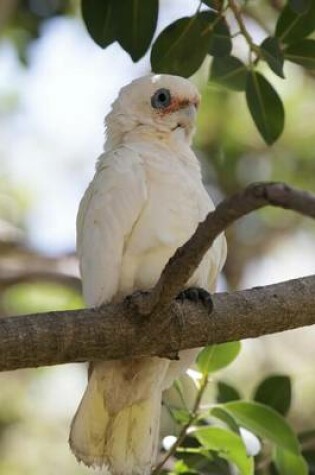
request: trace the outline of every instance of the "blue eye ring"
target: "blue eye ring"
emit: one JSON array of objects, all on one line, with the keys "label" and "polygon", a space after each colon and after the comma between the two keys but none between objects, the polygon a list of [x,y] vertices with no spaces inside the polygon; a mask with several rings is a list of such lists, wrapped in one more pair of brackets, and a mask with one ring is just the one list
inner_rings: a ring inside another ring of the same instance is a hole
[{"label": "blue eye ring", "polygon": [[167,107],[171,104],[171,94],[169,90],[165,88],[162,88],[157,90],[151,98],[151,104],[153,108],[158,109],[163,109]]}]

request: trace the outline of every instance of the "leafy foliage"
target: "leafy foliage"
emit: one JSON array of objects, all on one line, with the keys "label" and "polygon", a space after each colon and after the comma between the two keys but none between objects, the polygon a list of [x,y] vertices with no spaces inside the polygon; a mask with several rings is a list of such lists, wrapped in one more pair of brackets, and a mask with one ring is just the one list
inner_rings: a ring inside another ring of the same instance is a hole
[{"label": "leafy foliage", "polygon": [[[150,44],[156,28],[158,11],[158,0],[147,0],[143,1],[135,0],[121,0],[118,2],[114,0],[82,0],[82,15],[88,30],[91,36],[98,45],[104,48],[117,40],[122,48],[129,53],[134,61],[138,61],[146,52]],[[130,22],[132,26],[130,29]]]},{"label": "leafy foliage", "polygon": [[228,25],[226,21],[223,17],[216,21],[217,15],[213,14],[213,27],[209,42],[208,51],[209,54],[215,57],[222,57],[226,56],[230,54],[232,49],[232,43],[230,30]]},{"label": "leafy foliage", "polygon": [[246,65],[239,59],[233,56],[224,56],[226,57],[214,58],[213,60],[210,72],[210,79],[226,87],[236,91],[244,91],[246,87],[247,69]]},{"label": "leafy foliage", "polygon": [[240,436],[228,430],[217,427],[201,427],[196,430],[194,434],[203,447],[211,451],[219,452],[221,456],[234,464],[238,468],[241,475],[253,475],[253,459],[247,455],[245,446]]},{"label": "leafy foliage", "polygon": [[315,31],[315,2],[312,0],[303,8],[292,8],[292,4],[288,3],[282,11],[277,22],[275,34],[283,43],[291,43],[306,37]]},{"label": "leafy foliage", "polygon": [[116,32],[116,38],[119,43],[126,52],[129,53],[133,61],[138,61],[146,52],[152,40],[156,28],[158,12],[158,0],[121,0],[118,2],[113,0],[113,7],[114,21]]},{"label": "leafy foliage", "polygon": [[297,455],[299,454],[299,448],[297,438],[292,430],[284,418],[271,408],[260,403],[243,401],[235,401],[224,404],[226,409],[241,426],[251,431],[260,437],[265,438],[282,448],[291,452]]},{"label": "leafy foliage", "polygon": [[[203,0],[193,16],[181,18],[170,24],[160,33],[152,45],[151,54],[151,67],[155,73],[167,73],[188,77],[194,74],[202,65],[206,57],[212,57],[212,65],[210,71],[209,80],[232,90],[245,92],[248,109],[260,134],[267,144],[271,145],[280,137],[284,126],[284,110],[281,98],[262,73],[256,70],[262,59],[277,76],[284,78],[283,68],[285,59],[312,70],[315,66],[315,53],[314,40],[306,38],[315,31],[315,0],[289,0],[279,15],[273,35],[267,36],[260,45],[255,44],[246,28],[246,23],[234,0]],[[82,0],[82,14],[88,30],[93,39],[103,48],[116,41],[129,53],[133,61],[138,61],[149,49],[156,27],[158,12],[158,0],[123,0],[119,2],[112,0]],[[239,29],[237,33],[242,35],[248,44],[249,60],[246,65],[237,56],[231,55],[235,34],[227,19],[228,9],[232,12]]]},{"label": "leafy foliage", "polygon": [[257,72],[253,71],[248,73],[246,87],[246,97],[248,108],[257,127],[263,137],[268,144],[272,144],[279,136],[282,132],[284,125],[284,110],[282,102],[276,91],[266,79],[264,76]]},{"label": "leafy foliage", "polygon": [[113,8],[113,2],[110,0],[82,0],[82,15],[89,33],[96,43],[103,48],[105,48],[116,40],[114,25]]},{"label": "leafy foliage", "polygon": [[225,423],[232,431],[238,433],[236,434],[240,434],[239,426],[233,416],[222,406],[215,406],[211,411],[211,415]]},{"label": "leafy foliage", "polygon": [[223,344],[208,346],[203,349],[198,356],[197,361],[197,366],[201,372],[207,374],[212,373],[219,370],[228,365],[236,358],[240,351],[241,347],[240,342],[231,342]]},{"label": "leafy foliage", "polygon": [[[182,18],[173,23],[163,30],[152,47],[151,58],[152,69],[158,73],[167,73],[189,77],[200,67],[207,53],[211,35],[211,30],[209,27],[213,21],[213,16],[211,12],[200,12],[193,16]],[[198,48],[195,47],[198,43]]]},{"label": "leafy foliage", "polygon": [[232,386],[222,381],[218,381],[217,386],[217,402],[220,403],[230,402],[231,401],[241,399],[241,398],[240,394],[238,390]]},{"label": "leafy foliage", "polygon": [[[252,401],[241,400],[239,391],[229,384],[218,381],[218,394],[217,399],[220,404],[215,404],[209,409],[200,406],[189,416],[189,410],[185,407],[185,417],[181,423],[186,425],[189,418],[194,429],[186,437],[177,448],[176,455],[180,461],[184,461],[186,471],[182,472],[183,464],[176,465],[173,474],[186,473],[191,473],[195,470],[218,475],[230,474],[225,465],[218,465],[218,460],[226,461],[235,466],[240,474],[253,475],[256,471],[255,459],[252,454],[256,454],[261,442],[260,453],[257,459],[265,468],[264,474],[277,475],[299,474],[304,475],[308,474],[308,463],[301,450],[301,444],[308,444],[314,437],[314,430],[297,436],[285,417],[289,410],[291,403],[291,382],[289,377],[285,375],[272,375],[261,381],[257,386],[254,392]],[[201,351],[197,361],[198,368],[202,373],[202,382],[197,393],[196,400],[200,402],[202,396],[206,390],[208,377],[218,370],[232,363],[239,352],[240,348],[236,342],[227,344],[211,346]],[[178,413],[174,413],[174,418],[178,422]],[[308,452],[309,461],[314,460]],[[252,439],[256,440],[254,450]]]},{"label": "leafy foliage", "polygon": [[308,69],[315,69],[315,39],[306,39],[290,44],[284,51],[286,59],[295,63],[303,66]]},{"label": "leafy foliage", "polygon": [[267,37],[260,45],[262,57],[268,64],[271,70],[277,75],[282,78],[284,78],[283,66],[284,64],[284,56],[280,46],[279,40],[274,37]]},{"label": "leafy foliage", "polygon": [[285,416],[288,412],[291,404],[291,382],[289,377],[284,375],[274,375],[268,377],[259,384],[255,391],[254,398],[255,401],[265,404],[271,407],[281,414]]},{"label": "leafy foliage", "polygon": [[282,449],[278,447],[275,452],[274,458],[276,467],[280,475],[297,475],[295,474],[304,475],[308,475],[308,469],[307,464],[305,460],[302,456],[293,454],[292,452]]}]

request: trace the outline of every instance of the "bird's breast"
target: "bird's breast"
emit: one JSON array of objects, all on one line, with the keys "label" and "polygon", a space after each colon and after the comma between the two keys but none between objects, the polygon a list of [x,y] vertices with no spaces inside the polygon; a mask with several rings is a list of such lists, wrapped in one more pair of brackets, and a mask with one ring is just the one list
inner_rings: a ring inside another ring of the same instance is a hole
[{"label": "bird's breast", "polygon": [[203,220],[208,211],[214,207],[202,184],[199,173],[194,172],[170,154],[162,160],[160,155],[152,158],[144,157],[144,164],[147,181],[147,192],[148,196],[146,204],[126,241],[122,265],[120,287],[122,293],[128,293],[136,289],[143,289],[152,287],[156,282],[166,264],[178,247],[185,243],[194,232],[199,222]]}]

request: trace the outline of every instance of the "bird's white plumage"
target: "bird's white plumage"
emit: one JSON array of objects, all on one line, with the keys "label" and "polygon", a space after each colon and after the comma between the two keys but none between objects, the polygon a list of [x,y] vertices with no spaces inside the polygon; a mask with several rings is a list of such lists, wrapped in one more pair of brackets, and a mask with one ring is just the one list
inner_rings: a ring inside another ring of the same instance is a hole
[{"label": "bird's white plumage", "polygon": [[139,155],[126,148],[121,148],[116,151],[108,152],[99,161],[97,172],[92,182],[87,189],[80,206],[77,222],[77,248],[80,264],[80,268],[83,281],[83,295],[88,306],[96,306],[109,301],[119,292],[122,268],[122,263],[128,238],[144,207],[147,199],[146,177],[141,165]]},{"label": "bird's white plumage", "polygon": [[[214,206],[202,184],[199,164],[189,145],[194,124],[191,111],[195,109],[198,93],[192,84],[186,80],[172,76],[161,75],[142,78],[123,89],[107,119],[108,138],[104,153],[98,160],[96,173],[81,202],[77,223],[77,245],[83,284],[84,297],[88,306],[95,306],[114,300],[118,300],[136,290],[143,290],[153,287],[170,257],[194,232],[198,224]],[[150,473],[156,457],[161,393],[193,360],[197,350],[189,350],[180,353],[180,361],[170,362],[164,359],[150,358],[98,363],[94,365],[86,392],[72,424],[69,444],[78,458],[89,465],[106,466],[112,475],[145,475]],[[225,260],[226,250],[225,238],[221,236],[215,242],[187,285],[194,285],[213,290],[217,276]],[[150,100],[155,91],[162,87],[171,90],[173,101],[168,110],[153,110]]]}]

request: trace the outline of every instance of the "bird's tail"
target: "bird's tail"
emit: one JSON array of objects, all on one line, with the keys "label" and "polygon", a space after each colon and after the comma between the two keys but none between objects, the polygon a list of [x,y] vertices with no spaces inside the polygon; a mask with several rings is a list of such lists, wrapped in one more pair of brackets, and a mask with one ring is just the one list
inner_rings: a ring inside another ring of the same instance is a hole
[{"label": "bird's tail", "polygon": [[156,458],[158,441],[161,400],[161,392],[154,393],[148,398],[123,407],[118,412],[110,413],[106,407],[103,392],[97,383],[97,378],[92,375],[77,412],[72,421],[69,442],[71,448],[77,459],[89,466],[107,468],[107,473],[113,475],[149,475]]}]

